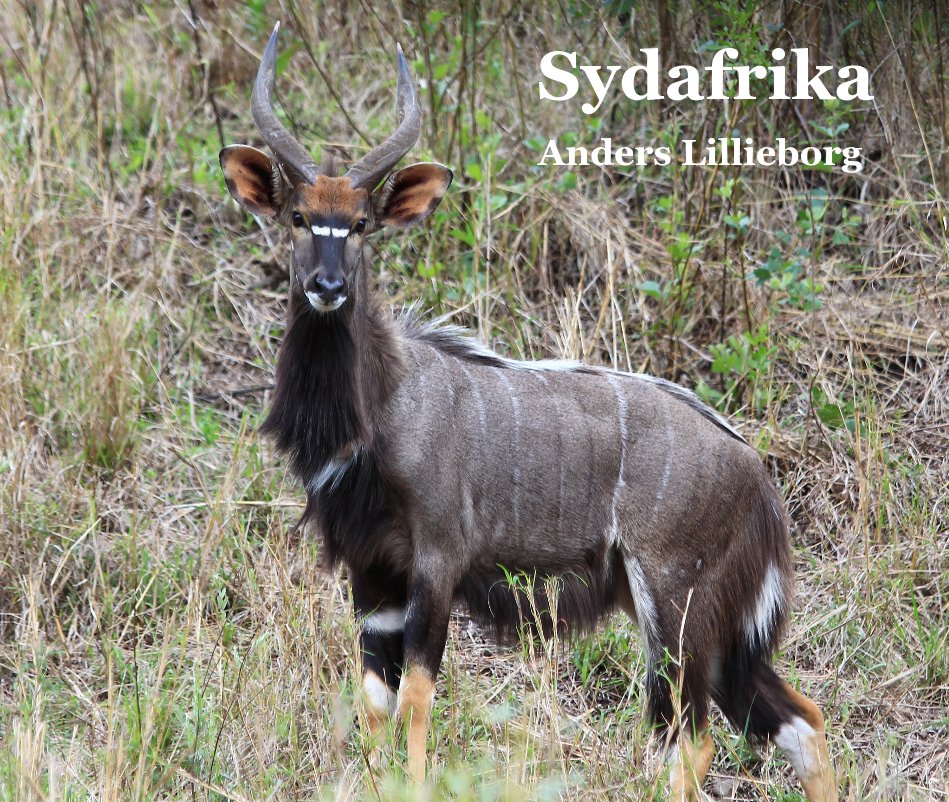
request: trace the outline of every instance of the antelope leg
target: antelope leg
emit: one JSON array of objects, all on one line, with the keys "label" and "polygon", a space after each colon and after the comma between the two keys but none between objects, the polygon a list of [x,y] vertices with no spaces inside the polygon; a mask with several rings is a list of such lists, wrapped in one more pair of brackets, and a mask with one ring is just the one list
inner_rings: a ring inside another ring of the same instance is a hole
[{"label": "antelope leg", "polygon": [[394,581],[382,576],[367,575],[353,577],[352,582],[355,611],[361,627],[360,638],[363,670],[362,689],[363,711],[374,748],[381,743],[380,732],[395,711],[396,693],[400,680],[403,657],[403,637],[406,606],[404,581]]},{"label": "antelope leg", "polygon": [[426,771],[426,745],[435,686],[434,679],[441,661],[446,641],[451,603],[451,590],[448,583],[426,576],[415,576],[410,586],[404,634],[404,670],[399,688],[396,714],[407,726],[408,771],[412,780],[417,783],[424,782]]},{"label": "antelope leg", "polygon": [[671,765],[670,778],[670,800],[677,802],[690,802],[701,798],[700,789],[713,759],[714,749],[711,736],[706,728],[693,740],[685,731],[681,731],[669,757]]}]

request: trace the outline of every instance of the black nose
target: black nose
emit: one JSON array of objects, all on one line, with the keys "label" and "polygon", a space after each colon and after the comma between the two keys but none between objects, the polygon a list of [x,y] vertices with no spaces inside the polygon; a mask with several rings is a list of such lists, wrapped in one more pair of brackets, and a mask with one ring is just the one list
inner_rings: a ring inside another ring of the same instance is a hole
[{"label": "black nose", "polygon": [[314,277],[315,292],[322,298],[331,299],[340,295],[345,287],[345,280],[341,277],[324,277],[318,275]]}]

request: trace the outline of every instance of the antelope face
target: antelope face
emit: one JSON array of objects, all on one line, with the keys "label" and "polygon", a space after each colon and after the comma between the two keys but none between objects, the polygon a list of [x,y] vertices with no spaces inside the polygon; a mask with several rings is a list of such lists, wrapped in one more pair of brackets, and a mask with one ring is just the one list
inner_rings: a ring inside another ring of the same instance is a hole
[{"label": "antelope face", "polygon": [[388,174],[417,140],[422,126],[415,87],[402,52],[398,47],[398,128],[388,139],[370,151],[339,178],[325,174],[276,117],[272,105],[278,25],[271,36],[261,61],[252,97],[252,112],[256,126],[275,155],[274,159],[256,148],[238,144],[222,149],[220,160],[230,194],[251,214],[279,220],[290,228],[292,253],[291,290],[303,294],[315,312],[330,315],[343,308],[352,294],[354,274],[362,265],[363,237],[385,225],[405,227],[424,219],[435,209],[452,181],[452,171],[437,163],[418,163]]},{"label": "antelope face", "polygon": [[314,185],[299,186],[295,192],[289,212],[292,258],[291,279],[304,294],[314,310],[323,313],[331,313],[342,307],[348,298],[353,273],[361,261],[363,241],[369,227],[370,206],[368,193],[363,190],[352,190],[349,178],[330,178],[319,175]]}]

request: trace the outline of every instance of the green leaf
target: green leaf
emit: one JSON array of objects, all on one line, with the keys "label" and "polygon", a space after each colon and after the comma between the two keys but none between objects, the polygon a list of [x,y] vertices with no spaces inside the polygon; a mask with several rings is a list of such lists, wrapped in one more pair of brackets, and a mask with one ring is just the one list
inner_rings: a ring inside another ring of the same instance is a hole
[{"label": "green leaf", "polygon": [[746,215],[743,216],[727,214],[724,219],[727,226],[734,228],[742,232],[746,231],[750,225],[750,217]]},{"label": "green leaf", "polygon": [[663,294],[661,287],[658,282],[651,280],[647,280],[637,285],[637,289],[638,289],[645,294],[652,296],[658,300],[662,300]]},{"label": "green leaf", "polygon": [[445,265],[441,262],[433,262],[431,263],[423,262],[418,263],[418,273],[423,278],[429,279],[444,271]]},{"label": "green leaf", "polygon": [[285,50],[279,53],[276,59],[275,65],[276,74],[279,75],[283,73],[288,65],[297,48],[292,45]]},{"label": "green leaf", "polygon": [[463,242],[473,248],[476,246],[476,240],[474,234],[468,226],[463,229],[459,228],[454,228],[449,231],[450,236]]},{"label": "green leaf", "polygon": [[473,161],[464,166],[464,173],[474,181],[479,182],[483,181],[483,171],[480,163]]},{"label": "green leaf", "polygon": [[837,429],[844,428],[847,424],[847,418],[841,408],[838,404],[828,402],[817,408],[817,415],[824,424],[833,429]]},{"label": "green leaf", "polygon": [[549,140],[546,138],[539,135],[537,136],[531,137],[525,140],[523,144],[529,148],[537,152],[542,153],[546,150]]}]

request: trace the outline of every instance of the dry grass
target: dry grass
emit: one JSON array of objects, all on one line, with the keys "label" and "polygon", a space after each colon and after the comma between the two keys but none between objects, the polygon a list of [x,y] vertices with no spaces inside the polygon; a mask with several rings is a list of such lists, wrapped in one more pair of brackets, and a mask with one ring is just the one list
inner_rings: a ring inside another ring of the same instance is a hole
[{"label": "dry grass", "polygon": [[[391,125],[393,36],[417,56],[430,113],[419,154],[456,167],[456,187],[427,230],[379,241],[380,282],[394,303],[419,298],[436,311],[451,311],[504,351],[531,356],[576,356],[682,380],[732,416],[764,455],[792,510],[800,580],[796,616],[778,663],[825,711],[846,799],[943,799],[949,796],[949,511],[949,263],[945,235],[949,162],[943,4],[911,4],[883,18],[872,4],[766,4],[744,19],[739,3],[658,5],[659,12],[553,4],[482,6],[462,0],[443,19],[423,5],[339,7],[197,5],[202,25],[189,27],[192,3],[145,10],[136,4],[5,3],[0,51],[0,718],[0,800],[406,798],[399,758],[371,769],[354,719],[355,637],[344,580],[322,572],[318,545],[287,537],[302,497],[267,444],[256,437],[282,325],[286,250],[281,232],[258,229],[228,200],[215,163],[221,141],[253,141],[247,99],[260,48],[275,16],[288,23],[283,48],[294,55],[279,82],[283,106],[308,142],[357,154]],[[641,715],[639,638],[624,619],[578,644],[526,643],[519,651],[493,647],[460,615],[454,621],[435,712],[436,799],[658,798],[657,760]],[[631,50],[660,43],[672,63],[696,63],[698,43],[718,38],[750,52],[779,23],[835,61],[874,67],[875,106],[857,109],[763,103],[631,108],[616,100],[594,124],[571,107],[534,100],[538,58],[549,49],[578,49],[590,63],[628,63]],[[818,138],[842,122],[851,128],[834,136],[874,154],[864,174],[668,168],[623,176],[606,170],[535,170],[532,138],[559,135],[653,142],[676,128],[696,137],[723,130]],[[729,799],[797,799],[797,787],[780,761],[763,764],[723,725],[709,789]],[[761,284],[748,275],[768,265],[773,277]]]}]

